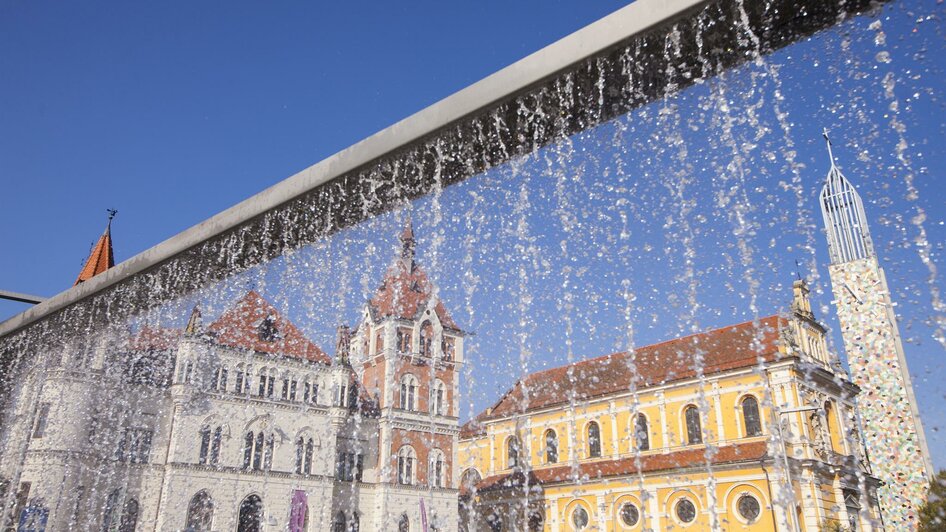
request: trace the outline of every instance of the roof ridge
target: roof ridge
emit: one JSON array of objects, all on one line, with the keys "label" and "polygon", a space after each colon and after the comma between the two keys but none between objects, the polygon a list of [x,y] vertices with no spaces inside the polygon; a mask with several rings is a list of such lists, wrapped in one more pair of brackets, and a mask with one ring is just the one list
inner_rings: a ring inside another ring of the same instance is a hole
[{"label": "roof ridge", "polygon": [[[703,335],[707,335],[715,332],[738,328],[750,324],[774,318],[781,318],[781,314],[772,314],[767,316],[716,328],[679,337],[668,339],[623,351],[616,351],[602,355],[544,369],[528,374],[527,378],[531,379],[535,376],[551,371],[566,368],[573,367],[602,360],[610,357],[628,355],[631,350],[638,351],[649,349]],[[524,380],[520,378],[510,389],[510,391]],[[507,395],[509,390],[503,396]]]}]

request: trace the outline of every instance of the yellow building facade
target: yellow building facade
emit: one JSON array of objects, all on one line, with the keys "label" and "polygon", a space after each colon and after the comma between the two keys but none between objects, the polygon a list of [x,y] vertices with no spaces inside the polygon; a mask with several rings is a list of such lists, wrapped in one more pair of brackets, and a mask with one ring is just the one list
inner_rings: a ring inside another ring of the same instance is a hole
[{"label": "yellow building facade", "polygon": [[631,531],[708,530],[757,531],[879,530],[883,527],[876,501],[877,480],[871,475],[859,434],[854,400],[858,392],[825,344],[825,328],[813,318],[805,282],[797,281],[790,312],[535,373],[522,378],[490,408],[462,427],[456,462],[461,473],[461,530]]}]

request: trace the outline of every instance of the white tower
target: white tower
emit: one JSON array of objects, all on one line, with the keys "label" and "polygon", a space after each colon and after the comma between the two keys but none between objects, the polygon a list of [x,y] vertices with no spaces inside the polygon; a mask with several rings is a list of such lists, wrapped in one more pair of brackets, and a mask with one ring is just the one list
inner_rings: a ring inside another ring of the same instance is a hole
[{"label": "white tower", "polygon": [[857,399],[865,431],[864,438],[874,475],[885,483],[878,491],[885,524],[890,530],[914,530],[917,525],[917,510],[925,499],[929,479],[933,471],[887,283],[872,244],[861,199],[857,192],[836,166],[828,136],[825,132],[831,164],[820,198],[829,248],[830,262],[829,271],[839,320],[853,381],[863,390]]}]

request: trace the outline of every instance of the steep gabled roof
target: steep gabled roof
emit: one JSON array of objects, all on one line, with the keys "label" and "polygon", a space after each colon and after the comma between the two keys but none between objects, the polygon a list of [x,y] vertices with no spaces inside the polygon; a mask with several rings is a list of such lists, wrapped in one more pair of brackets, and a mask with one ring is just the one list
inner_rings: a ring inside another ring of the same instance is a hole
[{"label": "steep gabled roof", "polygon": [[328,364],[332,363],[327,354],[305,337],[297,327],[284,317],[256,291],[251,290],[232,307],[209,326],[207,330],[213,335],[216,342],[222,345],[258,352],[304,359]]},{"label": "steep gabled roof", "polygon": [[[409,220],[400,237],[402,245],[401,255],[387,271],[376,293],[368,303],[374,320],[390,317],[412,320],[416,318],[425,308],[433,295],[434,287],[424,270],[415,262],[414,249],[415,244],[411,223]],[[447,328],[459,329],[439,298],[434,309],[442,325]]]},{"label": "steep gabled roof", "polygon": [[73,286],[75,286],[101,273],[114,266],[114,259],[110,229],[111,220],[113,215],[110,214],[109,220],[105,230],[93,248],[87,260],[79,274]]},{"label": "steep gabled roof", "polygon": [[147,350],[157,350],[162,351],[176,347],[179,340],[182,334],[182,330],[166,328],[143,327],[140,331],[131,338],[129,345],[131,349],[136,351]]},{"label": "steep gabled roof", "polygon": [[[633,362],[629,352],[619,352],[530,374],[518,382],[488,411],[476,417],[476,422],[566,403],[572,400],[579,402],[606,395],[628,391],[635,378],[638,389],[690,378],[697,376],[695,360],[697,355],[703,356],[703,373],[707,375],[729,370],[757,365],[759,355],[768,362],[782,357],[778,350],[779,327],[785,323],[784,318],[774,315],[752,322],[743,323],[671,340],[635,349]],[[465,433],[473,435],[477,432],[472,423]]]}]

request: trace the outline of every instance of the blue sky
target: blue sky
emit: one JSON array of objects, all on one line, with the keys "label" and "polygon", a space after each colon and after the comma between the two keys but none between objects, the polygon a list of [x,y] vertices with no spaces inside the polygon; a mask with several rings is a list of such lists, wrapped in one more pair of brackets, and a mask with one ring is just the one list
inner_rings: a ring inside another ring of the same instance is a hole
[{"label": "blue sky", "polygon": [[[944,135],[944,70],[942,5],[907,1],[777,53],[763,66],[751,65],[561,144],[415,203],[421,256],[460,323],[475,332],[464,414],[488,405],[523,372],[624,348],[630,323],[638,345],[777,312],[787,303],[797,258],[814,284],[819,313],[834,328],[816,195],[828,166],[820,129],[831,126],[842,171],[860,188],[894,294],[935,461],[946,467],[943,347],[932,339],[930,288],[945,289],[941,273],[930,281],[915,244],[920,226],[910,221],[922,207],[934,264],[943,272],[945,158],[936,141]],[[0,71],[9,73],[0,85],[0,177],[3,188],[0,288],[49,296],[69,287],[105,223],[105,208],[120,209],[113,230],[118,261],[131,256],[618,8],[620,3],[515,2],[444,6],[434,2],[313,4],[185,3],[158,5],[105,4],[61,5],[17,1],[0,4]],[[217,311],[250,284],[286,309],[322,346],[330,346],[335,324],[353,320],[391,258],[401,213],[394,213],[235,280],[203,301]],[[733,205],[745,205],[749,232],[739,240]],[[184,302],[152,317],[164,323],[182,319]],[[907,164],[897,158],[897,123],[904,124]],[[0,301],[0,320],[26,307]],[[906,177],[912,175],[920,197],[909,200]],[[731,143],[721,121],[734,119]],[[680,211],[681,199],[693,202],[692,211]],[[775,116],[776,89],[784,119]],[[627,310],[627,291],[636,297]],[[737,159],[746,173],[732,170]]]}]

